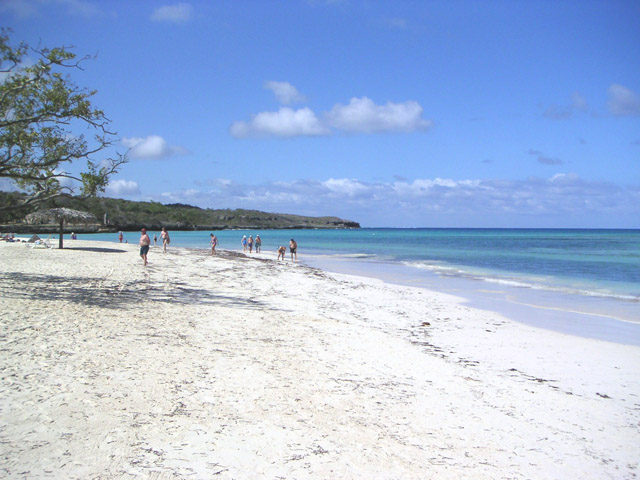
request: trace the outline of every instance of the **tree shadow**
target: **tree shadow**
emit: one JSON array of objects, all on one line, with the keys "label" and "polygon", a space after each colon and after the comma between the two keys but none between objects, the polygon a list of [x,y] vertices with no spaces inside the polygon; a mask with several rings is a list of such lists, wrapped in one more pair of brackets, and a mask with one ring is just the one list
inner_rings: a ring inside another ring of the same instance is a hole
[{"label": "tree shadow", "polygon": [[212,290],[191,287],[180,283],[162,284],[134,281],[124,283],[95,279],[87,282],[87,277],[26,274],[21,272],[1,272],[0,277],[0,295],[5,298],[53,301],[66,301],[85,306],[94,306],[112,310],[138,306],[143,302],[153,302],[177,305],[212,305],[251,310],[274,309],[261,301],[239,297],[217,294]]},{"label": "tree shadow", "polygon": [[63,250],[87,251],[99,253],[126,253],[128,250],[123,250],[112,248],[89,247],[64,247]]}]

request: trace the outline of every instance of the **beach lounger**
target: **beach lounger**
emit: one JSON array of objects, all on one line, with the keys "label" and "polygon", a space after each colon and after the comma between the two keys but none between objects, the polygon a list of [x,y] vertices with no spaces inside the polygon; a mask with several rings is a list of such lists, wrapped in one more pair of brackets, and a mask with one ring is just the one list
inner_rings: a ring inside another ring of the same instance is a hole
[{"label": "beach lounger", "polygon": [[51,248],[51,244],[50,239],[44,240],[40,240],[40,239],[32,243],[28,243],[29,247],[30,245],[32,249],[46,249]]}]

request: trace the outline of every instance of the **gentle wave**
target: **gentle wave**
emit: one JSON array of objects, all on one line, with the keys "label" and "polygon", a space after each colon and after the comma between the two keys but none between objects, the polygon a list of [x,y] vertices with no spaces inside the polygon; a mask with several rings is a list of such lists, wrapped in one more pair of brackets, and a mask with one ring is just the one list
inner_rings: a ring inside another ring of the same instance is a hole
[{"label": "gentle wave", "polygon": [[416,261],[404,261],[403,265],[413,268],[428,270],[442,276],[454,276],[517,288],[527,288],[537,290],[552,291],[567,294],[591,297],[607,298],[635,302],[640,303],[640,295],[627,294],[601,289],[593,289],[574,287],[566,285],[562,286],[529,279],[517,279],[504,277],[486,272],[481,273],[475,272],[458,267],[444,264],[430,262]]},{"label": "gentle wave", "polygon": [[378,256],[374,254],[358,253],[348,253],[350,254],[342,253],[338,253],[336,254],[322,255],[326,257],[337,258],[345,258],[360,259],[377,258]]}]

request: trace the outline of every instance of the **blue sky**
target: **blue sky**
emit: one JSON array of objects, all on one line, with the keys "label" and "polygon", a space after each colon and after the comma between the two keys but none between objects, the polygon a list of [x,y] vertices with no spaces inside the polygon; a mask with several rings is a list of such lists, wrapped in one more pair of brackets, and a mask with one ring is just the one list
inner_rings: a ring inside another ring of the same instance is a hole
[{"label": "blue sky", "polygon": [[372,1],[366,0],[182,1],[3,0],[0,4],[0,23],[13,29],[12,40],[47,46],[72,46],[76,55],[97,55],[71,78],[79,85],[98,90],[94,103],[105,111],[120,139],[120,151],[129,150],[130,160],[110,182],[107,196],[167,203],[181,202],[210,208],[243,208],[308,215],[335,215],[358,221],[364,226],[431,227],[640,227],[640,2],[607,0],[553,1]]}]

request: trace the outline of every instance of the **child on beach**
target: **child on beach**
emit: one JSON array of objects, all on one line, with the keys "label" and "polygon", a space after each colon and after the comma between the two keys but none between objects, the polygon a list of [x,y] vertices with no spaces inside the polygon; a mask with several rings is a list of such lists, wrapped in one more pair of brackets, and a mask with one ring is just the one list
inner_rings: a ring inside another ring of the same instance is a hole
[{"label": "child on beach", "polygon": [[278,253],[278,260],[282,259],[283,261],[285,256],[286,251],[286,247],[284,246],[280,246],[277,251]]}]

